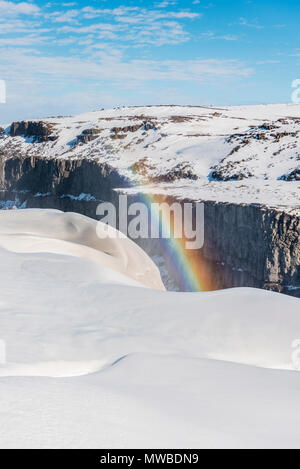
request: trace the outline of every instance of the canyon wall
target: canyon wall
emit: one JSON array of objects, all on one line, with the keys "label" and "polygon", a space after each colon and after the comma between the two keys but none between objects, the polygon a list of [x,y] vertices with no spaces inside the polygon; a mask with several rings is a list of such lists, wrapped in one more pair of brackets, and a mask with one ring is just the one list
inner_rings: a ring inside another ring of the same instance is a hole
[{"label": "canyon wall", "polygon": [[113,188],[126,185],[126,180],[119,175],[119,173],[106,163],[101,164],[92,160],[82,159],[62,159],[64,158],[51,159],[31,157],[16,157],[5,159],[0,157],[0,190],[9,191],[29,191],[33,193],[49,194],[54,195],[59,197],[66,194],[77,195],[83,192],[91,194],[96,198],[108,199]]},{"label": "canyon wall", "polygon": [[300,296],[300,289],[296,288],[300,285],[300,218],[278,210],[252,205],[223,204],[219,203],[207,202],[205,206],[205,236],[204,255],[212,261],[221,265],[224,272],[222,283],[226,286],[242,286],[259,287]]}]

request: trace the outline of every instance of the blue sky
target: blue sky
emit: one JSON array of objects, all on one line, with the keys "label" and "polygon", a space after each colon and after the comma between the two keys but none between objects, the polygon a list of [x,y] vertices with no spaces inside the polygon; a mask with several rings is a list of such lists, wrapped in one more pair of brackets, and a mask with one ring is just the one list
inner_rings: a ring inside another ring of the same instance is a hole
[{"label": "blue sky", "polygon": [[37,0],[20,2],[0,0],[0,79],[5,79],[7,84],[7,104],[0,104],[0,122],[8,122],[15,119],[77,113],[103,107],[107,108],[122,105],[165,104],[196,104],[228,105],[285,102],[290,102],[292,81],[300,77],[300,52],[299,31],[300,1],[212,0],[186,0],[131,1],[99,0],[51,2]]}]

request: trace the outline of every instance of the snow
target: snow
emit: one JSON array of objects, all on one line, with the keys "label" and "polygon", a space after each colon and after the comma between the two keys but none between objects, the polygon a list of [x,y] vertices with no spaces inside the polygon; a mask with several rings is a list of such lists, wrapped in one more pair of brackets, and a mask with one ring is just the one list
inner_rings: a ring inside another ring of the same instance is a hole
[{"label": "snow", "polygon": [[[1,295],[0,302],[1,340],[6,343],[7,363],[0,364],[0,447],[43,448],[129,448],[133,447],[160,448],[194,448],[299,447],[300,384],[298,342],[300,338],[299,299],[265,291],[246,288],[204,293],[177,293],[161,291],[155,265],[132,242],[112,239],[110,254],[106,253],[108,244],[99,244],[92,233],[97,223],[83,216],[48,210],[0,211],[0,273]],[[143,282],[136,280],[135,271],[144,272]]]},{"label": "snow", "polygon": [[[177,165],[189,165],[197,180],[176,180],[171,184],[161,186],[156,182],[157,191],[162,190],[171,194],[179,188],[180,197],[188,197],[191,193],[203,200],[214,200],[226,202],[255,203],[279,206],[285,210],[289,210],[298,204],[300,181],[285,181],[281,179],[300,169],[300,104],[270,105],[229,107],[158,106],[126,107],[92,112],[70,117],[44,118],[44,122],[53,126],[52,133],[58,140],[41,143],[37,143],[23,137],[9,137],[9,126],[0,140],[0,149],[3,153],[12,154],[45,156],[45,158],[84,158],[106,162],[132,181],[133,186],[137,184],[148,190],[153,177],[163,177],[172,173]],[[87,129],[99,129],[95,139],[85,144],[79,143],[78,138]],[[133,172],[132,164],[145,160],[148,166],[148,173],[146,178]],[[221,181],[212,180],[212,174],[215,170],[229,180]],[[113,130],[116,128],[123,129],[129,126],[138,126],[135,130]],[[145,131],[145,122],[152,125]]]},{"label": "snow", "polygon": [[7,211],[1,212],[0,239],[0,248],[21,253],[25,252],[40,253],[47,252],[72,256],[91,261],[103,267],[116,270],[121,274],[120,278],[126,275],[134,280],[133,285],[138,283],[153,288],[164,289],[158,269],[145,252],[123,234],[118,236],[118,232],[111,227],[108,234],[105,224],[75,213],[65,213],[55,210],[46,210],[32,209],[28,210]]},{"label": "snow", "polygon": [[209,201],[225,203],[248,204],[256,204],[293,214],[300,217],[300,186],[299,182],[271,181],[248,180],[238,181],[225,181],[221,182],[211,181],[206,182],[200,185],[197,181],[191,181],[187,182],[181,180],[171,185],[167,183],[158,185],[138,186],[127,189],[122,189],[122,192],[129,194],[147,193],[171,195],[177,198],[185,198],[197,201]]},{"label": "snow", "polygon": [[71,200],[88,201],[96,201],[95,197],[90,194],[82,193],[78,196],[74,196],[70,194],[65,194],[60,198],[70,198]]}]

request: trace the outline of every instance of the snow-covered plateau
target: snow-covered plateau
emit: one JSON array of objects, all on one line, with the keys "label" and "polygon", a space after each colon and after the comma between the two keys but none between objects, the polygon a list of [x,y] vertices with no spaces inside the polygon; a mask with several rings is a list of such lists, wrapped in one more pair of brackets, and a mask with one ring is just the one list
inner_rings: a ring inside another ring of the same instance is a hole
[{"label": "snow-covered plateau", "polygon": [[206,200],[236,203],[257,203],[299,213],[300,165],[300,104],[275,105],[243,106],[238,107],[172,106],[123,107],[110,110],[102,110],[71,117],[61,117],[18,122],[2,126],[3,132],[0,141],[1,160],[19,157],[42,157],[48,159],[86,159],[108,164],[135,186],[141,185],[143,190],[166,193],[195,200]]},{"label": "snow-covered plateau", "polygon": [[96,221],[80,215],[50,210],[14,210],[0,212],[0,281],[1,287],[0,310],[1,336],[0,393],[0,447],[5,448],[130,448],[134,447],[159,448],[299,448],[300,384],[300,328],[299,299],[267,291],[245,288],[203,293],[180,293],[163,291],[158,271],[152,262],[136,245],[126,238],[105,240],[95,237]]}]

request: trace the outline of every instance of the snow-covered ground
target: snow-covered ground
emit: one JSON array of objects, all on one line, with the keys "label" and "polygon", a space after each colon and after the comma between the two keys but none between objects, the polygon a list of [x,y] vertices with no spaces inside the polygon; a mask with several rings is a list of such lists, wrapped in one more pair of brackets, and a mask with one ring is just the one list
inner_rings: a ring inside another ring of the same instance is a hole
[{"label": "snow-covered ground", "polygon": [[170,184],[166,183],[158,185],[139,186],[121,190],[122,193],[132,194],[141,193],[163,194],[172,196],[182,199],[187,198],[196,201],[210,201],[226,203],[245,204],[256,204],[280,210],[300,217],[300,182],[272,181],[250,180],[244,180],[242,181],[229,181],[221,182],[209,181],[199,184],[198,181],[179,181],[175,184]]},{"label": "snow-covered ground", "polygon": [[173,193],[180,196],[228,202],[258,203],[287,209],[299,207],[300,173],[300,104],[219,107],[167,106],[126,107],[92,112],[72,117],[42,119],[51,136],[49,141],[39,141],[35,137],[21,136],[9,137],[10,125],[4,126],[5,132],[0,140],[1,157],[38,155],[47,158],[84,158],[105,161],[144,189],[154,183],[156,192]]},{"label": "snow-covered ground", "polygon": [[[55,211],[23,210],[0,212],[0,324],[2,352],[5,343],[7,361],[0,364],[0,447],[16,447],[112,448],[121,447],[191,448],[210,447],[300,447],[298,432],[300,420],[300,355],[299,350],[300,328],[299,299],[270,292],[245,288],[205,293],[175,293],[162,291],[156,268],[140,251],[129,242],[122,245],[122,256],[114,240],[108,253],[107,244],[93,238],[90,220],[82,216],[65,214]],[[136,272],[141,274],[137,283]]]}]

